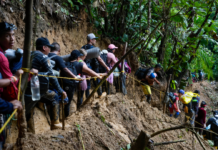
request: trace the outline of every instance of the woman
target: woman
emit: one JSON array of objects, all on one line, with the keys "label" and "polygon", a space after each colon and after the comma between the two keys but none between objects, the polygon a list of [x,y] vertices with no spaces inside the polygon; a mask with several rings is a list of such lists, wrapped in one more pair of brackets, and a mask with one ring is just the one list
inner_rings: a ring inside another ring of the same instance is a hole
[{"label": "woman", "polygon": [[[207,102],[203,101],[201,102],[201,106],[198,110],[198,113],[196,118],[195,121],[195,127],[202,128],[202,129],[207,126],[205,125],[206,121],[206,112],[205,108],[207,104],[205,103]],[[203,130],[199,129],[195,129],[200,132],[199,133],[201,136],[203,134]]]},{"label": "woman", "polygon": [[[109,45],[107,51],[108,49],[107,58],[107,63],[110,69],[114,68],[113,67],[117,62],[117,60],[114,54],[116,49],[119,47],[117,47],[113,44],[111,44]],[[107,81],[106,86],[108,90],[107,89],[107,94],[110,94],[110,84],[113,84],[113,73],[111,73],[111,74],[107,79],[108,83]]]},{"label": "woman", "polygon": [[[83,96],[85,91],[89,91],[90,87],[88,89],[87,84],[87,83],[86,79],[82,81],[79,85],[78,98],[77,107],[78,109],[81,105],[83,101]],[[80,52],[79,62],[83,63],[83,65],[87,66],[85,62],[84,61],[87,55],[87,53],[85,49],[81,49],[79,50]],[[90,77],[83,74],[80,76],[83,78],[85,78]],[[86,99],[89,95],[89,92],[86,92]]]}]

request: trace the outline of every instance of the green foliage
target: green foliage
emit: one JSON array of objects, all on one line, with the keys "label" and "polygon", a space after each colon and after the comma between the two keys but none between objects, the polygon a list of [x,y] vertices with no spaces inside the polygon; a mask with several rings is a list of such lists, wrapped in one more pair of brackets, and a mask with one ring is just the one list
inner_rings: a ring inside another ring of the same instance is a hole
[{"label": "green foliage", "polygon": [[[207,47],[214,49],[218,43],[214,36],[218,30],[217,27],[218,21],[213,19],[216,13],[217,2],[212,0],[205,1],[203,0],[196,1],[184,0],[174,0],[172,4],[168,1],[154,1],[150,0],[150,6],[147,0],[126,0],[122,1],[116,0],[111,1],[103,0],[98,1],[94,0],[85,0],[83,1],[86,5],[86,11],[89,16],[90,21],[97,29],[99,35],[103,35],[120,42],[128,42],[128,48],[134,45],[143,37],[147,37],[150,35],[150,39],[148,43],[143,43],[137,48],[135,52],[141,51],[138,59],[142,64],[149,65],[153,65],[156,63],[160,63],[164,66],[164,70],[167,71],[173,69],[175,78],[179,78],[182,73],[187,70],[195,71],[194,70],[202,69],[209,77],[213,77],[214,68],[218,68],[218,67],[214,66],[215,63],[214,56]],[[157,26],[160,21],[162,21],[161,25],[157,27],[157,30],[151,36],[150,34]],[[72,6],[75,4],[70,0],[66,2]],[[149,15],[149,9],[151,13]],[[218,69],[217,74],[218,76]]]}]

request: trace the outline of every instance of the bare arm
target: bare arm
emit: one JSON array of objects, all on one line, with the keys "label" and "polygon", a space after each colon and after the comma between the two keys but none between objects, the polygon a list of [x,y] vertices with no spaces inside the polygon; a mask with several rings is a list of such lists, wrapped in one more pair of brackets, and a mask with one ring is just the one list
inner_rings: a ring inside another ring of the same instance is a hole
[{"label": "bare arm", "polygon": [[[10,85],[11,81],[8,79],[0,79],[0,88],[6,87]],[[12,80],[13,80],[13,79],[12,78]]]},{"label": "bare arm", "polygon": [[181,112],[179,108],[178,100],[176,100],[176,105],[178,112]]},{"label": "bare arm", "polygon": [[68,68],[64,68],[62,71],[66,73],[68,77],[76,78],[76,77]]},{"label": "bare arm", "polygon": [[106,71],[110,71],[110,70],[103,60],[102,60],[100,56],[97,57],[97,58],[100,64],[108,70]]},{"label": "bare arm", "polygon": [[156,78],[154,79],[156,83],[160,84],[160,83]]},{"label": "bare arm", "polygon": [[100,80],[101,78],[101,76],[92,70],[88,68],[88,67],[84,65],[82,69],[82,73],[83,72],[90,76],[99,78]]}]

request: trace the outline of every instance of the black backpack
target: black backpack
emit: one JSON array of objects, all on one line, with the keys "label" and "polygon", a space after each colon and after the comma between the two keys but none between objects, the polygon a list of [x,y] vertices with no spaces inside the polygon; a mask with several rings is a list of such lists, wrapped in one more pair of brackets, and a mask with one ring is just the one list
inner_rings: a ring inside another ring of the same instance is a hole
[{"label": "black backpack", "polygon": [[[101,59],[104,61],[107,66],[109,66],[107,59],[107,53],[104,53],[100,55]],[[107,71],[106,68],[101,65],[100,64],[99,69],[100,73],[105,73]]]},{"label": "black backpack", "polygon": [[[78,75],[74,62],[65,62],[66,67],[75,75],[77,76]],[[65,85],[72,86],[76,86],[78,83],[79,82],[75,80],[63,79],[63,84]],[[65,78],[66,77],[68,76],[64,74]]]},{"label": "black backpack", "polygon": [[135,73],[135,77],[136,76],[138,80],[143,80],[141,79],[145,78],[145,76],[147,69],[143,68],[138,68]]}]

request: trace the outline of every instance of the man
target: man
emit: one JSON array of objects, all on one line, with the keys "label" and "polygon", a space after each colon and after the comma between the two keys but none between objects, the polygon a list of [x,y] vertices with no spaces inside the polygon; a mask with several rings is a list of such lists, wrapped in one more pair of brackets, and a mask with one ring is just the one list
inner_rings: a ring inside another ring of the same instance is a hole
[{"label": "man", "polygon": [[[51,45],[50,44],[47,38],[45,38],[41,37],[43,38],[38,38],[36,41],[36,48],[37,50],[32,53],[33,58],[32,61],[32,68],[39,70],[39,72],[42,72],[48,74],[46,75],[54,76],[52,69],[52,64],[51,66],[50,60],[47,55],[50,53],[50,49],[55,46]],[[51,109],[52,112],[50,118],[51,116],[51,129],[53,129],[62,128],[62,124],[59,121],[59,100],[58,96],[54,91],[50,90],[46,91],[43,91],[46,93],[43,95],[41,95],[41,102],[51,105],[52,108]],[[38,101],[32,101],[31,98],[31,94],[27,89],[25,97],[26,106],[27,110],[26,109],[27,118],[27,122],[31,117],[31,111],[37,102]],[[49,81],[52,86],[59,94],[63,94],[65,99],[67,96],[66,92],[61,88],[58,82],[57,78],[49,78]],[[42,88],[44,87],[39,87]]]},{"label": "man", "polygon": [[[93,70],[97,73],[99,73],[99,65],[101,65],[106,68],[107,71],[111,70],[109,68],[101,58],[99,55],[97,58],[90,59],[86,59],[85,61],[88,67]],[[94,48],[95,43],[96,45],[96,39],[99,37],[96,37],[93,33],[89,33],[91,34],[88,34],[87,39],[87,44],[82,47],[83,49],[87,50],[93,48]],[[89,95],[89,90],[91,87],[91,81],[87,81],[87,86],[86,95]],[[106,96],[106,94],[105,92],[102,96],[102,91],[100,87],[98,90],[98,97],[101,98],[105,96]],[[98,78],[97,80],[93,80],[95,87],[97,86],[100,81]]]},{"label": "man", "polygon": [[[218,111],[214,111],[214,117],[211,118],[207,121],[206,126],[211,125],[210,131],[211,130],[217,134],[218,134]],[[213,135],[212,138],[213,142],[214,140],[214,146],[216,150],[218,147],[218,136],[214,134],[211,135]]]},{"label": "man", "polygon": [[51,60],[55,61],[55,65],[53,69],[58,71],[60,70],[62,72],[66,72],[64,73],[68,75],[68,77],[75,78],[77,77],[66,67],[66,66],[64,61],[62,57],[58,56],[60,55],[61,48],[60,50],[60,45],[57,43],[55,42],[50,45],[53,45],[52,49],[51,47],[51,51],[48,55],[49,58],[50,56]]},{"label": "man", "polygon": [[[71,53],[71,57],[70,55],[69,60],[71,62],[67,62],[67,65],[72,72],[75,72],[76,75],[79,74],[85,73],[86,74],[93,77],[97,77],[99,79],[103,78],[98,74],[93,71],[87,67],[87,66],[80,62],[77,62],[81,59],[78,57],[82,54],[77,50],[73,50]],[[70,104],[72,100],[74,92],[75,92],[75,88],[77,88],[78,82],[73,81],[64,79],[64,89],[66,90],[69,97],[69,103],[65,105],[65,115],[66,117],[69,116],[70,108]],[[82,102],[79,98],[78,100],[77,105],[78,109],[81,106]]]},{"label": "man", "polygon": [[160,64],[156,64],[154,68],[153,67],[146,69],[139,69],[139,71],[136,71],[135,75],[136,75],[138,79],[139,79],[145,84],[147,85],[142,85],[142,90],[143,88],[144,93],[147,97],[147,102],[150,103],[151,99],[151,90],[149,85],[153,86],[154,81],[159,84],[161,83],[156,79],[157,73],[158,72],[161,70],[161,66]]},{"label": "man", "polygon": [[[19,79],[12,75],[10,68],[8,60],[5,56],[4,54],[7,49],[12,49],[15,43],[15,36],[14,31],[16,28],[16,26],[12,24],[10,24],[6,22],[1,22],[0,25],[0,65],[0,72],[3,80],[4,79],[5,79],[13,77],[16,81]],[[13,82],[8,86],[3,89],[2,88],[0,89],[1,95],[1,97],[5,100],[10,101],[16,99],[17,99],[18,90],[16,86],[17,86],[17,82]],[[23,71],[22,70],[18,70],[15,74],[19,75],[23,73]]]}]

